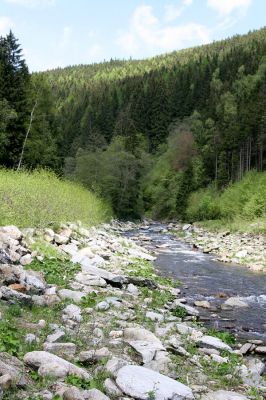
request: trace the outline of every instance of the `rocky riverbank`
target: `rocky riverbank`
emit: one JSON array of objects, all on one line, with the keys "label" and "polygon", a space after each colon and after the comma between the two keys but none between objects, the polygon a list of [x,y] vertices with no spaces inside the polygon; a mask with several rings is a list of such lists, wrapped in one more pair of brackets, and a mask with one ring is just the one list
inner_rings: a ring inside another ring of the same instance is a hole
[{"label": "rocky riverbank", "polygon": [[177,234],[179,238],[184,240],[188,243],[192,245],[195,250],[198,249],[206,253],[215,255],[216,259],[222,262],[236,264],[245,266],[254,271],[266,272],[266,236],[261,234],[239,233],[233,233],[229,231],[219,232],[211,232],[192,224],[176,224],[170,223],[167,228]]},{"label": "rocky riverbank", "polygon": [[[243,344],[236,343],[231,335],[219,332],[209,331],[197,322],[203,303],[191,308],[181,296],[179,283],[156,275],[151,262],[155,260],[155,256],[129,239],[122,236],[124,231],[134,228],[133,224],[115,223],[88,230],[79,224],[61,225],[55,233],[52,229],[39,230],[27,229],[21,231],[15,227],[0,227],[0,398],[7,400],[23,399],[28,400],[100,400],[115,399],[180,400],[184,399],[219,400],[264,399],[266,392],[266,384],[263,376],[264,370],[265,345],[260,341],[252,340]],[[182,230],[189,239],[191,227]]]}]

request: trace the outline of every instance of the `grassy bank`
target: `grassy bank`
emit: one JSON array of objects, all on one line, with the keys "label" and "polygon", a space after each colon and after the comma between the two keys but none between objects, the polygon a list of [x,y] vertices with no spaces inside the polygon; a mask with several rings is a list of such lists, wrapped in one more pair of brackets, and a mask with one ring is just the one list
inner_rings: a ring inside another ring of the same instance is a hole
[{"label": "grassy bank", "polygon": [[260,173],[251,170],[242,180],[231,185],[222,192],[218,192],[213,188],[209,188],[192,193],[189,199],[186,214],[188,220],[199,223],[203,227],[216,230],[223,229],[230,229],[231,231],[252,232],[257,232],[266,233],[266,172]]},{"label": "grassy bank", "polygon": [[60,179],[53,173],[45,171],[22,172],[0,169],[0,225],[6,225],[13,224],[22,227],[44,227],[51,224],[55,225],[63,222],[80,220],[85,224],[90,226],[108,220],[111,216],[111,208],[94,194],[85,189],[81,186],[71,182]]}]

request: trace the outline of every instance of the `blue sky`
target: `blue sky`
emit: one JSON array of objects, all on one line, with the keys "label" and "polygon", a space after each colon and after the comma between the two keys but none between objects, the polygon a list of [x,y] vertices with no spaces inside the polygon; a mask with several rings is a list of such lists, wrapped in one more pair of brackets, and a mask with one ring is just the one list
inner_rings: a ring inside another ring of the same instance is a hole
[{"label": "blue sky", "polygon": [[143,58],[200,44],[207,43],[262,27],[266,24],[266,0],[0,0],[0,35],[4,35],[11,28],[19,40],[23,48],[27,62],[31,71],[44,70],[53,67],[96,62],[113,58],[127,59],[131,58]]}]

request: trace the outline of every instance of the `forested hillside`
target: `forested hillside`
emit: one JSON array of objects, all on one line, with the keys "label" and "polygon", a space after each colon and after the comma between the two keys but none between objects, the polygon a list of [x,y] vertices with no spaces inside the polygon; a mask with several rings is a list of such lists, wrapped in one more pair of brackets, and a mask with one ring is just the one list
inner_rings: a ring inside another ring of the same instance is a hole
[{"label": "forested hillside", "polygon": [[[124,217],[137,217],[147,212],[156,217],[171,217],[186,218],[190,193],[199,189],[223,190],[229,183],[241,180],[244,174],[252,168],[262,172],[266,167],[266,28],[241,36],[236,36],[230,39],[141,61],[112,61],[99,64],[75,66],[32,75],[30,80],[23,60],[16,67],[16,75],[24,73],[28,92],[25,116],[20,115],[19,105],[1,89],[0,99],[8,112],[0,115],[1,139],[5,147],[5,156],[1,155],[1,164],[16,167],[31,114],[34,110],[32,124],[23,156],[23,165],[27,167],[47,166],[65,174],[68,178],[76,180],[107,198],[111,203],[117,215]],[[5,58],[1,55],[0,78],[4,76]],[[10,36],[1,39],[1,50],[10,40]],[[18,136],[14,126],[19,122],[22,127]],[[16,135],[16,142],[11,138]]]}]

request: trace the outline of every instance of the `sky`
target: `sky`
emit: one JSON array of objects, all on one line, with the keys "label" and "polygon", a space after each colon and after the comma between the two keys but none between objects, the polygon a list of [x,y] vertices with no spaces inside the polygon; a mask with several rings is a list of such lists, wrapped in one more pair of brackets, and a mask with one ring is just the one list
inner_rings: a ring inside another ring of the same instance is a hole
[{"label": "sky", "polygon": [[134,58],[140,59],[197,45],[208,43],[234,35],[246,33],[251,30],[258,29],[266,25],[266,0],[0,0],[0,36],[5,34],[11,29],[19,40],[30,71],[37,71],[77,64],[88,64],[105,60]]}]

